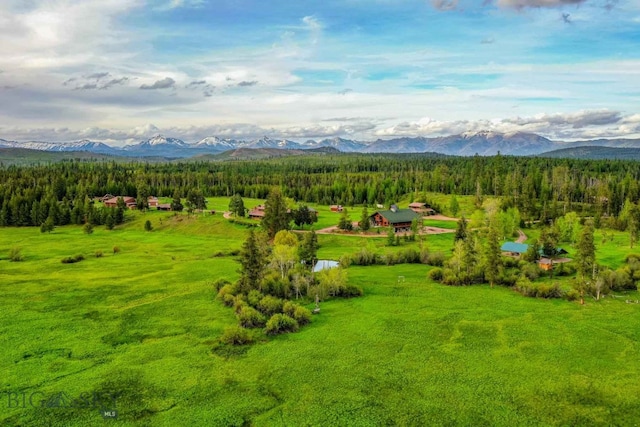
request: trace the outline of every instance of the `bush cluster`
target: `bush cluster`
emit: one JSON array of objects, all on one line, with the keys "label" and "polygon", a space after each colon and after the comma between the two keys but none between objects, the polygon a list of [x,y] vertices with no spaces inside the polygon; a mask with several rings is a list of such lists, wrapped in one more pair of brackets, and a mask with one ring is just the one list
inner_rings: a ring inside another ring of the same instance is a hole
[{"label": "bush cluster", "polygon": [[80,254],[77,255],[63,258],[61,261],[64,264],[70,264],[79,262],[85,259],[84,255]]},{"label": "bush cluster", "polygon": [[521,277],[516,283],[515,288],[518,292],[527,297],[542,298],[550,299],[551,298],[563,298],[563,293],[557,284],[551,284],[541,283],[537,284],[532,282],[526,277]]},{"label": "bush cluster", "polygon": [[349,255],[344,255],[340,260],[340,264],[344,266],[354,265],[361,266],[380,265],[413,264],[423,264],[435,266],[442,266],[444,263],[444,254],[440,252],[431,252],[427,249],[419,251],[414,248],[408,248],[395,252],[390,252],[382,255],[371,251],[366,248],[362,248],[359,252]]},{"label": "bush cluster", "polygon": [[244,345],[252,343],[254,340],[250,333],[250,331],[242,327],[237,326],[233,326],[225,329],[220,339],[222,343],[230,345]]},{"label": "bush cluster", "polygon": [[12,262],[20,262],[24,260],[24,257],[22,253],[21,248],[17,247],[12,247],[9,252],[9,260]]},{"label": "bush cluster", "polygon": [[290,316],[281,313],[277,313],[272,316],[268,321],[266,325],[265,332],[270,335],[273,335],[290,332],[294,332],[298,330],[299,326],[298,322]]}]

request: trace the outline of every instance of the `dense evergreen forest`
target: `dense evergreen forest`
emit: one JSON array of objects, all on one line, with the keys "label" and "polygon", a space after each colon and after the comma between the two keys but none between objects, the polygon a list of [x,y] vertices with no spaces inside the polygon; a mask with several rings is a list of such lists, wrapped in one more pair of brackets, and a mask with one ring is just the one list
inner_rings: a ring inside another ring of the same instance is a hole
[{"label": "dense evergreen forest", "polygon": [[110,212],[93,213],[87,220],[87,212],[93,211],[91,198],[109,193],[114,195],[174,197],[231,196],[237,193],[244,197],[265,198],[272,187],[281,187],[284,195],[297,201],[325,204],[361,205],[388,204],[408,195],[418,200],[423,192],[484,196],[502,196],[503,208],[517,206],[524,220],[552,219],[569,211],[595,216],[617,216],[626,200],[637,204],[640,194],[640,163],[631,161],[559,159],[503,156],[483,157],[451,157],[420,155],[343,155],[285,158],[255,161],[162,163],[158,164],[72,161],[44,165],[0,167],[0,225],[39,225],[50,216],[56,224],[91,222],[98,224],[106,222]]}]

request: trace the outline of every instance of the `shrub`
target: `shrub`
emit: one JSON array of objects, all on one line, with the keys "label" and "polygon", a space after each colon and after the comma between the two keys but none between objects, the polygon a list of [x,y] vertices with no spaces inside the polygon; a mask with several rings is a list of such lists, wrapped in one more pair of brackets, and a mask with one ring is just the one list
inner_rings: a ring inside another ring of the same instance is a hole
[{"label": "shrub", "polygon": [[533,264],[527,263],[521,267],[520,270],[529,280],[536,280],[539,276],[540,278],[540,266],[539,268],[537,264]]},{"label": "shrub", "polygon": [[242,308],[248,306],[248,305],[245,298],[246,298],[244,294],[239,294],[235,296],[233,308],[235,313],[238,314]]},{"label": "shrub", "polygon": [[403,250],[398,253],[398,257],[397,259],[398,263],[420,263],[421,261],[420,253],[416,249],[412,248],[408,248]]},{"label": "shrub", "polygon": [[640,254],[634,253],[630,253],[632,254],[627,254],[625,257],[625,263],[629,263],[631,260],[640,261]]},{"label": "shrub", "polygon": [[117,254],[120,253],[121,250],[120,249],[118,246],[114,246],[113,249],[113,254]]},{"label": "shrub", "polygon": [[340,267],[345,268],[350,267],[348,266],[352,265],[352,255],[348,254],[345,254],[341,255],[338,261]]},{"label": "shrub", "polygon": [[543,284],[545,283],[537,285],[537,290],[536,297],[543,298],[562,298],[562,292],[557,284]]},{"label": "shrub", "polygon": [[264,296],[260,291],[256,290],[252,290],[248,293],[247,300],[248,304],[256,309],[260,301]]},{"label": "shrub", "polygon": [[575,289],[571,289],[566,292],[565,291],[564,298],[567,299],[569,301],[574,301],[580,298],[580,293]]},{"label": "shrub", "polygon": [[503,270],[499,275],[496,281],[497,283],[498,284],[502,286],[506,286],[510,287],[515,285],[518,279],[518,277],[516,273],[512,271],[507,270]]},{"label": "shrub", "polygon": [[84,233],[89,235],[93,233],[94,229],[92,224],[90,223],[86,223],[83,228]]},{"label": "shrub", "polygon": [[509,257],[502,257],[503,264],[504,268],[514,268],[518,267],[519,261],[516,259]]},{"label": "shrub", "polygon": [[235,296],[229,293],[227,293],[223,295],[222,300],[224,305],[230,307],[231,307],[235,304],[236,300]]},{"label": "shrub", "polygon": [[299,306],[298,305],[290,301],[285,301],[282,308],[282,313],[283,313],[291,317],[294,317],[295,308]]},{"label": "shrub", "polygon": [[558,263],[560,264],[556,264],[558,268],[555,268],[554,275],[559,276],[570,276],[575,274],[576,272],[576,268],[574,264],[572,263],[569,264],[565,263]]},{"label": "shrub", "polygon": [[284,333],[297,331],[299,327],[298,322],[294,319],[284,314],[278,313],[275,314],[267,321],[265,331],[267,334],[274,335]]},{"label": "shrub", "polygon": [[97,250],[95,253],[95,257],[98,258],[104,257],[103,256],[103,251],[101,250]]},{"label": "shrub", "polygon": [[531,281],[525,276],[521,276],[517,281],[515,285],[515,289],[524,296],[535,297],[535,290],[533,285]]},{"label": "shrub", "polygon": [[270,295],[267,295],[260,300],[257,309],[267,316],[271,316],[282,311],[283,304],[283,300],[277,298]]},{"label": "shrub", "polygon": [[216,291],[217,292],[218,292],[226,285],[231,285],[231,281],[230,283],[227,279],[220,278],[222,279],[218,279],[212,283],[212,285]]},{"label": "shrub", "polygon": [[70,264],[79,262],[85,259],[83,255],[81,254],[79,254],[72,257],[66,257],[61,260],[62,263],[66,264]]},{"label": "shrub", "polygon": [[24,256],[23,256],[21,248],[17,247],[12,247],[9,252],[9,260],[12,262],[20,262],[24,260]]},{"label": "shrub", "polygon": [[441,252],[431,252],[433,253],[429,253],[429,255],[426,264],[429,265],[438,267],[442,267],[444,265],[445,257],[443,253]]},{"label": "shrub", "polygon": [[356,285],[350,284],[349,283],[346,287],[341,289],[340,292],[339,296],[341,296],[347,298],[362,296],[364,292],[362,288]]},{"label": "shrub", "polygon": [[532,283],[529,279],[524,276],[521,276],[516,283],[515,287],[518,292],[527,297],[547,298],[560,298],[564,295],[557,284],[549,284],[545,283],[537,284]]},{"label": "shrub", "polygon": [[370,251],[366,248],[362,248],[360,251],[350,257],[350,263],[348,264],[354,265],[365,266],[374,265],[379,262],[379,256],[375,253]]},{"label": "shrub", "polygon": [[222,299],[227,295],[235,296],[238,292],[238,286],[235,284],[227,284],[223,286],[222,287],[218,292],[218,298]]},{"label": "shrub", "polygon": [[146,220],[144,227],[145,231],[152,231],[153,229],[153,227],[150,220]]},{"label": "shrub", "polygon": [[311,311],[304,307],[300,306],[296,306],[293,314],[293,318],[297,321],[300,326],[307,324],[311,321]]},{"label": "shrub", "polygon": [[244,305],[240,310],[238,314],[238,318],[240,325],[246,328],[253,328],[264,327],[266,320],[262,314],[255,309],[249,306]]},{"label": "shrub", "polygon": [[443,279],[443,272],[442,268],[436,267],[438,268],[434,268],[428,273],[428,277],[432,280],[437,282],[441,282]]},{"label": "shrub", "polygon": [[242,327],[234,326],[225,329],[221,337],[220,338],[220,342],[230,345],[244,345],[252,343],[254,340],[249,331]]}]

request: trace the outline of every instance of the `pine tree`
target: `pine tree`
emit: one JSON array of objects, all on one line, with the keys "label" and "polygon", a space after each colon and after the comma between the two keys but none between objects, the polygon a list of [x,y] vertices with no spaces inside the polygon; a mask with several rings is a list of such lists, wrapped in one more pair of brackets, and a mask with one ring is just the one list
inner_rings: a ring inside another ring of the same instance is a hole
[{"label": "pine tree", "polygon": [[459,211],[459,204],[455,195],[452,195],[449,208],[452,216],[455,217],[456,217]]},{"label": "pine tree", "polygon": [[343,208],[340,219],[338,225],[337,224],[338,229],[348,231],[352,230],[353,226],[350,217],[348,216],[348,212],[346,208]]},{"label": "pine tree", "polygon": [[368,231],[370,228],[370,221],[368,211],[366,205],[363,209],[360,222],[359,221],[359,226],[362,231]]},{"label": "pine tree", "polygon": [[305,234],[302,242],[299,248],[299,254],[300,260],[304,262],[308,266],[312,266],[317,262],[317,258],[318,242],[316,233],[312,230],[311,232]]},{"label": "pine tree", "polygon": [[184,208],[184,207],[181,202],[180,192],[177,189],[173,194],[173,198],[171,204],[171,209],[172,211],[181,212]]},{"label": "pine tree", "polygon": [[110,209],[106,217],[105,222],[106,227],[108,230],[112,230],[114,227],[115,226],[114,209]]},{"label": "pine tree", "polygon": [[245,209],[244,202],[242,198],[239,194],[236,193],[230,200],[229,207],[229,211],[235,216],[245,217]]},{"label": "pine tree", "polygon": [[465,240],[467,237],[467,223],[466,219],[463,214],[463,216],[458,220],[454,240],[456,242],[459,240]]},{"label": "pine tree", "polygon": [[495,217],[490,220],[485,249],[485,276],[489,282],[492,288],[499,276],[502,262],[500,247],[500,232],[497,219]]},{"label": "pine tree", "polygon": [[289,229],[290,218],[284,198],[279,188],[274,187],[270,192],[265,203],[265,214],[262,220],[262,225],[267,232],[270,239],[274,238],[275,234],[279,231]]},{"label": "pine tree", "polygon": [[593,226],[591,224],[587,224],[581,231],[577,244],[577,260],[576,258],[578,275],[578,289],[580,292],[581,300],[581,304],[584,304],[584,293],[589,283],[595,280],[594,274],[595,272],[595,255],[594,232]]},{"label": "pine tree", "polygon": [[390,246],[396,246],[398,242],[396,238],[396,235],[393,226],[388,227],[387,238],[387,245]]},{"label": "pine tree", "polygon": [[54,222],[52,217],[48,217],[42,224],[39,230],[43,233],[47,232],[49,233],[54,230],[55,227]]},{"label": "pine tree", "polygon": [[240,288],[243,293],[247,293],[251,290],[260,288],[260,285],[268,259],[263,248],[258,235],[251,229],[249,235],[243,244],[240,254],[241,271]]}]

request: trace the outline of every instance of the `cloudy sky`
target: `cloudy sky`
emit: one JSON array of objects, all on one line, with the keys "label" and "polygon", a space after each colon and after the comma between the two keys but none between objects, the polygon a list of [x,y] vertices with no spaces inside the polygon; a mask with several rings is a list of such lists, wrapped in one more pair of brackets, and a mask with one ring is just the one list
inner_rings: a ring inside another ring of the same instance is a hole
[{"label": "cloudy sky", "polygon": [[194,142],[206,136],[253,138],[265,135],[300,140],[338,136],[362,140],[403,136],[436,136],[476,130],[527,131],[562,140],[602,137],[640,136],[640,1],[634,0],[94,0],[1,0],[0,9],[0,139],[68,141],[86,138],[119,145],[162,134]]}]

